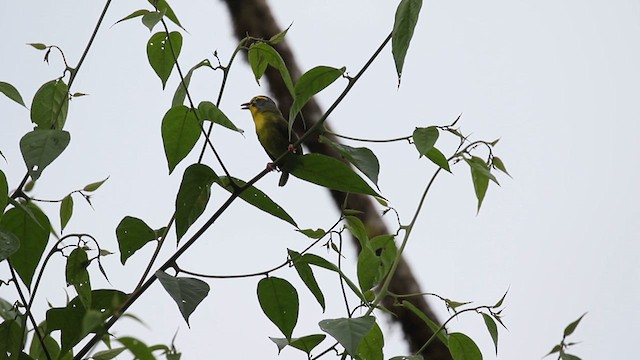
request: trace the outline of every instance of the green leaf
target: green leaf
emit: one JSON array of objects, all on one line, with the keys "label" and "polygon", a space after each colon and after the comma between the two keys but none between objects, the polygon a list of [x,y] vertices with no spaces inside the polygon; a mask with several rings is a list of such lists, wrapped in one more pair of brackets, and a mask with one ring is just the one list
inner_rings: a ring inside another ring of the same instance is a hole
[{"label": "green leaf", "polygon": [[401,305],[412,312],[416,315],[429,327],[442,343],[448,346],[448,336],[445,329],[440,330],[440,325],[436,324],[435,322],[428,318],[428,316],[413,304],[409,301],[403,300]]},{"label": "green leaf", "polygon": [[483,318],[488,331],[493,341],[495,348],[496,354],[497,356],[498,350],[498,333],[497,326],[495,322],[491,316],[484,313],[482,313]]},{"label": "green leaf", "polygon": [[341,144],[335,143],[323,136],[321,136],[319,141],[329,145],[338,151],[341,155],[358,169],[377,186],[380,167],[378,159],[370,149],[364,147],[356,148]]},{"label": "green leaf", "polygon": [[499,158],[493,155],[492,162],[493,167],[501,171],[511,177],[511,176],[506,169],[506,168],[502,160]]},{"label": "green leaf", "polygon": [[323,334],[314,334],[298,338],[292,339],[290,345],[295,348],[300,350],[308,354],[327,337]]},{"label": "green leaf", "polygon": [[165,153],[170,173],[174,170],[178,163],[184,159],[194,147],[200,136],[201,132],[201,126],[194,112],[183,105],[177,105],[168,110],[163,118],[161,131]]},{"label": "green leaf", "polygon": [[199,217],[204,211],[209,200],[211,192],[211,186],[217,177],[213,170],[207,166],[202,164],[192,164],[185,170],[181,184],[176,199],[176,211],[175,218],[177,239],[179,241],[189,228]]},{"label": "green leaf", "polygon": [[159,32],[153,35],[152,35],[147,44],[147,54],[149,62],[151,66],[161,80],[163,89],[165,88],[168,79],[174,66],[175,62],[179,56],[182,44],[182,35],[178,32],[171,32],[168,36],[166,32]]},{"label": "green leaf", "polygon": [[397,356],[394,357],[389,359],[390,360],[424,360],[422,356],[418,354],[418,355]]},{"label": "green leaf", "polygon": [[53,129],[62,129],[65,123],[68,111],[69,93],[68,86],[61,80],[52,80],[42,85],[34,96],[31,108],[31,121],[38,125],[38,129],[46,130]]},{"label": "green leaf", "polygon": [[13,234],[20,240],[20,248],[10,256],[12,265],[24,283],[29,287],[37,266],[43,254],[48,241],[51,226],[47,217],[36,205],[32,204],[25,205],[32,213],[34,218],[30,217],[25,211],[15,208],[8,210],[0,220],[0,229]]},{"label": "green leaf", "polygon": [[274,35],[268,40],[269,44],[274,45],[276,45],[282,42],[284,39],[288,31],[292,25],[291,23],[289,26],[289,27],[275,35]]},{"label": "green leaf", "polygon": [[361,291],[365,292],[373,288],[380,280],[380,269],[381,264],[380,259],[370,247],[363,247],[358,255],[357,268],[357,276]]},{"label": "green leaf", "polygon": [[12,100],[25,107],[26,107],[22,98],[22,97],[17,89],[12,85],[8,83],[0,81],[0,93],[2,93]]},{"label": "green leaf", "polygon": [[357,359],[376,360],[383,360],[383,353],[384,339],[383,334],[379,326],[374,322],[374,326],[371,330],[365,337],[360,344],[357,349]]},{"label": "green leaf", "polygon": [[71,300],[66,307],[49,309],[46,314],[47,328],[49,332],[57,330],[61,330],[61,349],[63,354],[70,350],[87,335],[92,332],[100,331],[102,326],[95,327],[90,329],[83,325],[85,317],[89,311],[92,311],[90,316],[97,314],[101,315],[102,323],[120,309],[127,297],[127,294],[116,290],[101,289],[91,291],[91,296],[92,300],[90,309],[86,309],[78,297]]},{"label": "green leaf", "polygon": [[106,349],[108,350],[99,351],[92,355],[92,360],[110,360],[115,358],[120,354],[127,348],[123,347],[118,347],[120,348]]},{"label": "green leaf", "polygon": [[40,43],[30,43],[26,44],[29,45],[38,50],[44,50],[48,48],[48,46],[44,44]]},{"label": "green leaf", "polygon": [[400,84],[402,73],[404,63],[408,48],[415,29],[422,4],[422,0],[402,0],[398,6],[396,11],[394,25],[392,33],[392,52],[398,76],[398,85]]},{"label": "green leaf", "polygon": [[359,176],[348,166],[336,159],[331,157],[319,154],[308,154],[304,155],[291,157],[283,166],[293,175],[301,179],[330,189],[352,193],[358,193],[382,197],[376,192]]},{"label": "green leaf", "polygon": [[126,216],[121,220],[116,229],[116,234],[119,246],[121,263],[124,265],[128,259],[136,252],[149,242],[153,240],[157,239],[156,233],[142,220],[131,216]]},{"label": "green leaf", "polygon": [[364,223],[358,217],[349,215],[345,217],[346,222],[345,227],[359,242],[361,247],[367,247],[371,249],[371,245],[370,244],[368,235]]},{"label": "green leaf", "polygon": [[427,156],[429,150],[433,148],[439,136],[438,128],[434,126],[432,126],[425,128],[416,128],[413,133],[413,138],[414,144],[421,156]]},{"label": "green leaf", "polygon": [[298,338],[292,338],[290,341],[285,338],[276,338],[270,337],[270,339],[277,345],[279,352],[286,346],[291,346],[304,352],[308,354],[327,337],[323,334],[314,334]]},{"label": "green leaf", "polygon": [[158,11],[154,11],[156,12],[149,12],[143,15],[141,20],[143,24],[144,25],[151,31],[152,31],[156,24],[161,21],[164,16],[164,12]]},{"label": "green leaf", "polygon": [[160,11],[164,12],[166,17],[170,19],[173,22],[180,27],[184,29],[184,28],[181,24],[177,18],[177,17],[172,9],[165,0],[148,0],[150,4],[154,6],[158,11]]},{"label": "green leaf", "polygon": [[265,314],[280,330],[287,339],[290,340],[294,328],[297,322],[299,307],[298,295],[296,289],[287,281],[283,279],[275,277],[268,277],[260,280],[257,289],[257,294],[260,305]]},{"label": "green leaf", "polygon": [[162,285],[176,303],[185,321],[189,324],[189,317],[197,307],[208,294],[210,290],[209,284],[201,280],[193,278],[179,277],[171,276],[161,271],[157,271],[155,275],[159,280]]},{"label": "green leaf", "polygon": [[4,230],[0,230],[0,262],[1,262],[8,258],[13,254],[17,252],[20,247],[20,241],[13,233]]},{"label": "green leaf", "polygon": [[[24,330],[18,321],[11,319],[5,321],[0,324],[0,340],[0,354],[2,354],[4,359],[10,360],[17,359],[23,346],[22,342],[24,334]],[[11,353],[11,357],[7,355]]]},{"label": "green leaf", "polygon": [[156,358],[153,354],[150,348],[143,342],[135,338],[131,337],[122,337],[117,340],[123,345],[133,354],[135,359],[140,360],[156,360]]},{"label": "green leaf", "polygon": [[43,170],[57,158],[66,148],[70,141],[70,134],[62,130],[38,130],[36,129],[24,135],[20,141],[20,148],[30,176],[34,181],[39,178]]},{"label": "green leaf", "polygon": [[507,290],[504,295],[500,298],[492,308],[494,308],[495,309],[500,307],[503,303],[507,295],[509,290]]},{"label": "green leaf", "polygon": [[568,325],[564,330],[563,337],[565,338],[573,333],[579,324],[582,319],[587,313],[582,314],[579,318]]},{"label": "green leaf", "polygon": [[187,92],[193,72],[199,68],[203,67],[207,67],[212,68],[208,59],[205,59],[200,62],[191,68],[184,77],[184,80],[179,83],[174,95],[172,102],[172,106],[183,105],[186,97]]},{"label": "green leaf", "polygon": [[86,308],[90,308],[91,304],[91,287],[89,274],[87,268],[90,263],[86,251],[80,247],[73,250],[67,259],[66,269],[65,273],[66,277],[66,281],[68,285],[73,285],[77,293],[80,300],[85,307]]},{"label": "green leaf", "polygon": [[371,239],[370,242],[372,250],[378,254],[380,261],[381,265],[379,269],[379,274],[378,279],[381,280],[387,275],[392,266],[394,261],[396,261],[397,252],[397,248],[394,239],[394,235],[382,234],[384,235],[379,235]]},{"label": "green leaf", "polygon": [[449,341],[448,343],[450,352],[454,360],[482,360],[482,355],[479,349],[473,340],[464,334],[460,333],[450,333],[449,336]]},{"label": "green leaf", "polygon": [[306,263],[327,269],[328,270],[336,272],[340,275],[350,288],[363,302],[368,302],[364,296],[357,286],[334,264],[330,262],[325,259],[314,254],[310,254],[306,253],[296,261]]},{"label": "green leaf", "polygon": [[461,302],[455,301],[448,299],[444,299],[445,303],[446,301],[446,306],[451,309],[455,312],[457,312],[457,308],[471,303],[470,301],[466,302]]},{"label": "green leaf", "polygon": [[322,330],[330,335],[340,343],[351,356],[355,357],[359,346],[362,341],[369,333],[373,328],[376,323],[375,317],[371,316],[364,316],[357,318],[350,318],[328,319],[320,321],[319,325]]},{"label": "green leaf", "polygon": [[314,296],[322,308],[323,312],[325,311],[325,299],[323,294],[319,287],[312,270],[308,263],[296,261],[301,257],[301,254],[295,251],[288,249],[288,256],[292,261],[295,268],[300,277],[311,292]]},{"label": "green leaf", "polygon": [[[46,330],[46,321],[43,321],[38,327],[39,331],[43,336],[43,342],[46,349],[52,359],[59,359],[58,355],[60,354],[60,347],[56,340],[51,337]],[[47,359],[40,341],[37,336],[33,336],[31,342],[29,350],[29,355],[32,359],[43,360]],[[61,358],[61,360],[71,359],[71,356],[66,358]]]},{"label": "green leaf", "polygon": [[312,239],[319,239],[325,236],[326,235],[326,231],[320,228],[315,230],[311,229],[296,229],[296,231],[297,231]]},{"label": "green leaf", "polygon": [[291,106],[289,116],[289,123],[291,127],[296,116],[312,96],[318,93],[334,82],[344,74],[346,68],[337,69],[332,67],[324,66],[317,66],[300,76],[294,87],[294,100]]},{"label": "green leaf", "polygon": [[65,228],[69,221],[73,213],[73,205],[74,205],[72,197],[70,193],[69,195],[65,196],[62,201],[60,205],[60,210],[59,210],[61,225],[61,232]]},{"label": "green leaf", "polygon": [[560,355],[560,359],[563,360],[580,360],[582,359],[574,355],[566,353],[564,353]]},{"label": "green leaf", "polygon": [[478,201],[477,210],[479,212],[481,205],[486,194],[488,187],[489,177],[487,175],[494,176],[489,173],[489,169],[486,163],[480,158],[476,157],[472,157],[471,159],[464,159],[470,167],[476,197]]},{"label": "green leaf", "polygon": [[101,187],[101,185],[105,183],[109,178],[110,177],[108,177],[103,180],[97,182],[91,183],[87,185],[83,188],[83,191],[90,192],[96,191],[97,189]]},{"label": "green leaf", "polygon": [[258,42],[251,45],[248,52],[248,58],[255,77],[258,84],[260,79],[263,75],[268,65],[270,65],[279,71],[284,82],[291,95],[294,96],[295,92],[292,80],[284,61],[278,52],[271,46],[262,42]]},{"label": "green leaf", "polygon": [[427,151],[426,156],[426,157],[441,168],[451,173],[449,163],[446,157],[437,148],[433,147]]},{"label": "green leaf", "polygon": [[143,16],[149,13],[150,13],[150,11],[146,9],[141,9],[136,11],[135,11],[132,13],[117,21],[114,25],[124,21],[132,19],[138,17]]},{"label": "green leaf", "polygon": [[198,106],[198,111],[201,119],[211,121],[229,129],[238,132],[242,134],[244,131],[234,125],[222,111],[211,102],[207,101],[202,101]]},{"label": "green leaf", "polygon": [[9,198],[8,189],[8,183],[5,175],[1,170],[0,172],[0,219],[2,216],[2,214],[8,203]]}]

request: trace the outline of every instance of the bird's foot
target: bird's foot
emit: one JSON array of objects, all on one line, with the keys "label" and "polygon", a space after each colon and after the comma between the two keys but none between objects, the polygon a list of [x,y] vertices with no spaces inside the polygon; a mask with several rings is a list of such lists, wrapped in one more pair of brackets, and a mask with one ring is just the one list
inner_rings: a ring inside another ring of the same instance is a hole
[{"label": "bird's foot", "polygon": [[276,167],[273,162],[269,162],[268,164],[267,162],[266,168],[267,170],[272,171],[276,169]]},{"label": "bird's foot", "polygon": [[288,152],[291,153],[296,153],[296,149],[293,144],[289,144],[288,147]]}]

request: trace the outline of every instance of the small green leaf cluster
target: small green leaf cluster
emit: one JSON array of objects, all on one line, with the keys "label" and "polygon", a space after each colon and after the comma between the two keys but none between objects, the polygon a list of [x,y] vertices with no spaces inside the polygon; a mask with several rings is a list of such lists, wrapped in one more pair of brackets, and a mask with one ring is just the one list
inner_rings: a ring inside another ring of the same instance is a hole
[{"label": "small green leaf cluster", "polygon": [[567,352],[570,348],[574,347],[577,343],[567,341],[567,339],[576,329],[583,318],[587,314],[585,313],[565,327],[562,339],[560,343],[554,346],[550,352],[545,355],[545,357],[555,354],[557,354],[557,360],[581,360],[581,358],[575,355],[571,354]]}]

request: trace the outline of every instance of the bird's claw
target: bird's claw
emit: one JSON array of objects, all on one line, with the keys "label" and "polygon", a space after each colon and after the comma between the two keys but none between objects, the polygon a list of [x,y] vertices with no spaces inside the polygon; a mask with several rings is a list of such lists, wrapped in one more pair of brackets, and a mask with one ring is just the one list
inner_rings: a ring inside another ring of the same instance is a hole
[{"label": "bird's claw", "polygon": [[293,144],[289,144],[288,147],[288,152],[292,153],[296,153],[296,149]]}]

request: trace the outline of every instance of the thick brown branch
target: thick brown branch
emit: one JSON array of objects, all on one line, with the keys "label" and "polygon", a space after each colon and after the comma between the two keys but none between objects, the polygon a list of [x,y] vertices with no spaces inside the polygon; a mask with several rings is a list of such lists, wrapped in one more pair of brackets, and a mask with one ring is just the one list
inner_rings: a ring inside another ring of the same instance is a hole
[{"label": "thick brown branch", "polygon": [[[282,30],[277,24],[265,0],[225,0],[232,18],[236,38],[241,39],[248,35],[253,37],[268,39]],[[433,333],[419,318],[405,308],[393,306],[392,298],[386,298],[383,302],[384,306],[394,312],[396,316],[392,318],[401,325],[412,352],[417,351],[430,338]],[[370,198],[364,196],[350,195],[347,201],[347,208],[362,211],[361,218],[371,236],[390,233]],[[422,292],[408,264],[402,258],[389,289],[392,293],[401,294],[418,293]],[[292,99],[277,70],[270,68],[264,73],[272,95],[277,101],[283,113],[287,114],[292,103]],[[293,79],[297,79],[302,74],[286,41],[277,45],[276,48],[286,63]],[[425,359],[442,360],[451,360],[448,349],[438,340],[422,353]],[[304,108],[302,112],[308,127],[312,127],[323,114],[318,104],[312,99]],[[331,148],[319,142],[317,134],[308,139],[304,144],[310,151],[340,158],[338,154]],[[436,317],[423,297],[416,296],[409,299],[413,304],[435,321]],[[331,195],[339,209],[345,202],[345,194],[340,192],[332,191]],[[300,134],[304,132],[301,121],[296,121],[295,130]],[[355,241],[356,247],[359,242]]]}]

